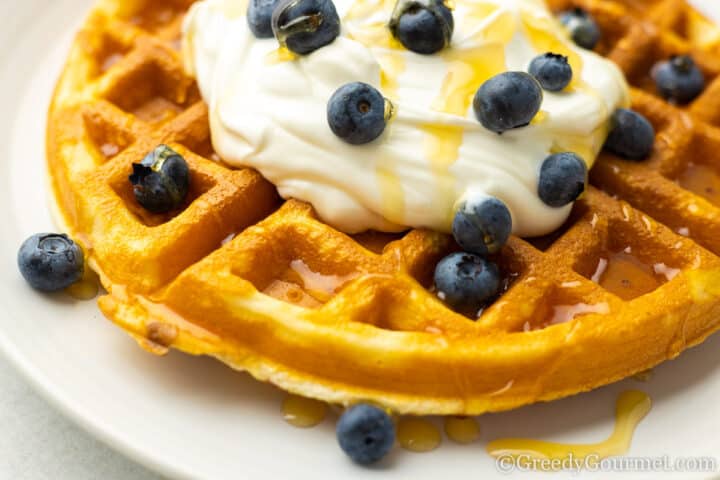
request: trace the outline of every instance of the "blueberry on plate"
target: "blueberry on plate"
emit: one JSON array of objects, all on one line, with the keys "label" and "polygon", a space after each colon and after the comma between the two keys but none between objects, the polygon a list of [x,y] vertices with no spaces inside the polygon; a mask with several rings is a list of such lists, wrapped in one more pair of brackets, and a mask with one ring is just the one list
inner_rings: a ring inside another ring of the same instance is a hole
[{"label": "blueberry on plate", "polygon": [[190,174],[188,165],[182,156],[166,145],[160,145],[151,152],[139,163],[133,163],[133,174],[128,178],[132,184],[135,197],[139,204],[152,213],[166,213],[181,206],[188,194],[190,182]]},{"label": "blueberry on plate", "polygon": [[368,143],[374,140],[382,134],[386,126],[387,116],[386,100],[379,91],[370,85],[360,82],[352,82],[342,86],[332,95],[327,105],[327,121],[333,133],[346,142],[355,145]]},{"label": "blueberry on plate", "polygon": [[501,284],[500,273],[497,265],[477,255],[471,253],[457,252],[449,255],[439,262],[434,273],[434,281],[438,297],[451,307],[463,313],[470,313],[475,314],[499,293]]},{"label": "blueberry on plate", "polygon": [[40,291],[51,292],[62,290],[81,280],[84,272],[84,260],[82,248],[65,234],[41,233],[32,236],[25,241],[19,249],[17,261],[21,274],[32,287]]},{"label": "blueberry on plate", "polygon": [[547,53],[533,59],[529,67],[529,73],[539,82],[543,89],[553,92],[559,92],[566,88],[572,80],[573,73],[572,68],[568,62],[568,58],[564,56],[552,53]]},{"label": "blueberry on plate", "polygon": [[524,72],[505,72],[489,79],[476,92],[473,102],[473,108],[477,118],[486,129],[499,133],[528,125],[540,109],[543,98],[542,90],[538,82],[530,75]]},{"label": "blueberry on plate", "polygon": [[246,18],[250,29],[256,38],[273,38],[272,21],[272,13],[280,0],[250,0],[248,5]]},{"label": "blueberry on plate", "polygon": [[296,54],[305,55],[333,42],[340,33],[340,20],[334,4],[331,0],[281,0],[274,10],[272,17],[272,28],[275,36],[280,44]]},{"label": "blueberry on plate", "polygon": [[601,32],[599,26],[591,15],[582,9],[578,8],[561,13],[560,18],[561,23],[568,29],[573,40],[580,47],[590,50],[594,49],[601,37]]},{"label": "blueberry on plate", "polygon": [[544,203],[552,207],[558,208],[569,204],[576,200],[585,190],[587,179],[587,167],[582,158],[571,152],[552,154],[545,159],[541,167],[538,188],[539,197]]},{"label": "blueberry on plate", "polygon": [[389,452],[395,442],[395,428],[391,418],[386,412],[379,408],[368,404],[358,404],[344,411],[337,424],[336,429],[336,435],[341,448],[354,462],[365,465],[377,462]]},{"label": "blueberry on plate", "polygon": [[453,235],[456,241],[464,251],[471,252],[483,256],[496,253],[505,245],[512,231],[512,218],[509,210],[505,204],[497,198],[479,195],[477,196],[470,196],[460,203],[454,217],[452,227]]},{"label": "blueberry on plate", "polygon": [[631,160],[641,160],[647,158],[652,151],[655,136],[655,132],[651,123],[642,115],[632,110],[626,109],[617,109],[613,115],[611,130],[604,146],[605,149],[621,157]]},{"label": "blueberry on plate", "polygon": [[652,71],[652,75],[656,83],[657,89],[661,96],[670,101],[680,104],[687,104],[696,98],[703,90],[705,86],[705,80],[704,75],[694,62],[693,58],[687,55],[673,56],[670,60],[661,62],[655,65]]},{"label": "blueberry on plate", "polygon": [[407,49],[420,54],[433,54],[448,46],[451,40],[454,28],[454,21],[452,11],[440,0],[397,0],[389,25],[391,32],[402,44]]}]

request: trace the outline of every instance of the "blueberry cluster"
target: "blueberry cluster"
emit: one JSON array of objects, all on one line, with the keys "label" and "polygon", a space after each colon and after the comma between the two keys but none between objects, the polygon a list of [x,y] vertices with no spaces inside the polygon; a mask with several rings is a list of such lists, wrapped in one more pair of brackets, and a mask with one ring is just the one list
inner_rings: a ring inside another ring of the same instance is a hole
[{"label": "blueberry cluster", "polygon": [[[497,296],[501,284],[499,268],[487,258],[499,252],[512,231],[512,217],[508,208],[501,200],[493,197],[472,196],[462,201],[457,208],[452,228],[454,237],[463,252],[451,254],[436,265],[435,284],[439,297],[458,311],[475,314]],[[549,52],[534,59],[530,64],[527,72],[505,72],[486,81],[477,91],[473,101],[473,109],[478,120],[485,128],[498,134],[528,125],[539,112],[543,99],[543,91],[562,92],[573,80],[573,70],[566,57]],[[575,201],[585,191],[588,175],[586,161],[573,152],[560,152],[548,156],[541,165],[538,176],[538,197],[551,208],[563,208]],[[651,152],[655,134],[652,125],[641,115],[631,110],[620,109],[612,116],[612,126],[605,147],[609,151],[631,160],[645,159]],[[575,10],[562,15],[561,20],[568,28],[574,41],[584,48],[594,48],[600,38],[600,31],[592,17],[582,10]],[[689,78],[686,84],[698,84],[690,62],[674,60],[676,70],[682,62],[682,69]],[[675,89],[674,96],[681,97],[682,89]]]},{"label": "blueberry cluster", "polygon": [[[248,6],[247,19],[249,27],[257,38],[271,38],[275,36],[282,46],[299,55],[306,55],[334,41],[340,32],[340,20],[332,0],[251,0]],[[440,0],[398,0],[388,25],[391,32],[407,49],[422,54],[433,54],[449,45],[454,27],[454,20],[450,8]]]},{"label": "blueberry cluster", "polygon": [[[501,283],[499,267],[487,258],[501,251],[512,231],[512,214],[499,198],[469,194],[457,207],[452,226],[453,236],[463,252],[451,254],[438,263],[434,276],[437,295],[453,308],[475,317],[499,292]],[[540,110],[545,92],[563,92],[573,80],[573,71],[567,57],[550,51],[532,60],[526,72],[511,71],[492,77],[479,87],[473,99],[473,109],[478,121],[487,129],[498,134],[529,125]],[[275,36],[281,44],[298,54],[307,54],[333,41],[339,33],[339,20],[331,0],[252,0],[248,8],[248,22],[255,35],[262,38]],[[381,136],[392,113],[392,104],[373,86],[360,82],[353,82],[342,86],[332,95],[327,104],[327,119],[329,127],[338,138],[352,145],[367,144]],[[454,28],[453,13],[442,0],[397,0],[388,27],[393,36],[407,49],[420,54],[433,54],[449,46]],[[572,151],[551,154],[544,160],[538,173],[537,193],[540,199],[551,208],[563,208],[575,201],[585,191],[588,173],[585,161]],[[620,110],[613,116],[613,127],[606,145],[607,149],[630,159],[644,158],[650,153],[654,137],[652,126],[640,114],[627,110]],[[591,49],[600,41],[601,33],[596,21],[582,9],[562,13],[560,19],[567,28],[573,40],[581,47]],[[694,75],[687,61],[674,60],[674,66]],[[675,88],[672,94],[679,97],[682,89]],[[668,77],[659,68],[658,77]]]},{"label": "blueberry cluster", "polygon": [[[305,55],[333,42],[340,32],[340,20],[332,0],[251,0],[248,6],[247,17],[249,28],[257,38],[276,38],[281,45],[296,54]],[[391,102],[372,86],[358,81],[341,86],[329,100],[327,108],[327,122],[337,137],[353,145],[369,143],[381,135],[393,110]],[[452,11],[440,0],[398,0],[388,25],[390,31],[407,49],[422,54],[436,53],[449,45],[454,27]]]}]

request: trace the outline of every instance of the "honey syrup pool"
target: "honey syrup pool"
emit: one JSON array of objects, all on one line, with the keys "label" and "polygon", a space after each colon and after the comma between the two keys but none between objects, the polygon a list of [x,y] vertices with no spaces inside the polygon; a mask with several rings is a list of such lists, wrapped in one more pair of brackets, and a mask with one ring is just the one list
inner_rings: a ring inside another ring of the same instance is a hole
[{"label": "honey syrup pool", "polygon": [[[600,441],[585,443],[569,443],[549,441],[531,438],[509,438],[483,439],[482,430],[482,417],[460,416],[448,416],[438,419],[411,415],[394,417],[397,446],[409,452],[426,453],[440,448],[445,440],[469,448],[476,448],[484,440],[486,454],[494,458],[513,463],[519,467],[534,468],[531,459],[552,460],[564,468],[571,464],[562,461],[571,460],[575,466],[590,459],[598,461],[608,457],[623,455],[630,450],[635,430],[651,408],[651,398],[640,390],[625,390],[618,395],[615,403],[614,426],[611,434]],[[323,422],[333,408],[323,402],[290,394],[283,401],[281,410],[284,420],[289,424],[298,428],[313,427]]]}]

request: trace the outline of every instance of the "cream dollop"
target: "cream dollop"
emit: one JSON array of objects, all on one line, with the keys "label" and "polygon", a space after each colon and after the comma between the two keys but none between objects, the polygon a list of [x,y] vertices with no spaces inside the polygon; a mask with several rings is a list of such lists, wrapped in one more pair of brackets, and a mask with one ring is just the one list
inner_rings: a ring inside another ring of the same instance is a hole
[{"label": "cream dollop", "polygon": [[[450,47],[439,54],[426,56],[407,51],[391,37],[386,26],[394,5],[394,0],[335,0],[342,22],[342,34],[334,42],[306,56],[294,57],[280,50],[275,39],[256,39],[247,26],[244,3],[236,0],[207,0],[194,4],[184,23],[183,54],[187,70],[195,76],[209,109],[213,148],[231,166],[252,166],[277,186],[281,195],[311,202],[322,220],[349,234],[365,230],[398,231],[410,227],[425,227],[449,233],[457,203],[470,195],[494,195],[506,203],[512,213],[514,233],[521,236],[543,235],[557,229],[567,217],[572,207],[551,208],[538,199],[537,188],[540,165],[551,152],[574,151],[591,167],[607,135],[610,114],[630,102],[627,84],[616,66],[597,55],[574,46],[542,0],[459,0],[454,8],[455,30]],[[529,126],[498,135],[483,128],[472,112],[472,98],[479,86],[491,76],[510,70],[526,71],[533,57],[549,51],[569,56],[575,79],[564,93],[545,92],[541,111]],[[327,123],[326,106],[334,91],[345,83],[360,81],[376,86],[394,104],[395,114],[380,139],[362,146],[348,145],[333,134]]]}]

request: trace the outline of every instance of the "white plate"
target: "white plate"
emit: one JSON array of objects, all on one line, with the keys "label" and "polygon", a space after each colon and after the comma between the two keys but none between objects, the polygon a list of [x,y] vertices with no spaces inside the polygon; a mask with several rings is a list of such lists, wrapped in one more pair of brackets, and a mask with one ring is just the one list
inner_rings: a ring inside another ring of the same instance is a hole
[{"label": "white plate", "polygon": [[[333,432],[334,418],[329,418],[318,428],[302,430],[288,426],[280,416],[282,393],[208,359],[173,354],[161,360],[143,352],[129,338],[103,318],[93,302],[73,302],[62,296],[46,297],[29,290],[16,270],[15,255],[22,240],[32,233],[53,228],[46,207],[43,143],[46,107],[74,29],[83,17],[92,0],[0,0],[0,18],[5,19],[0,34],[0,86],[0,221],[3,233],[0,237],[0,348],[34,384],[67,414],[110,445],[159,472],[178,478],[371,478],[380,468],[386,478],[436,479],[449,477],[484,478],[502,477],[483,448],[488,440],[504,436],[527,436],[571,442],[595,442],[606,437],[612,429],[614,404],[618,392],[632,387],[650,393],[654,407],[637,431],[629,454],[636,456],[711,456],[720,452],[720,368],[720,335],[656,369],[653,379],[646,383],[629,380],[565,400],[481,417],[482,441],[471,446],[459,447],[447,441],[432,454],[415,454],[397,449],[379,468],[369,470],[353,466],[337,448]],[[720,7],[711,0],[704,1],[705,10],[720,17]],[[676,478],[709,478],[710,474],[681,473]],[[632,477],[659,478],[658,473]],[[586,473],[582,477],[605,477]]]}]

